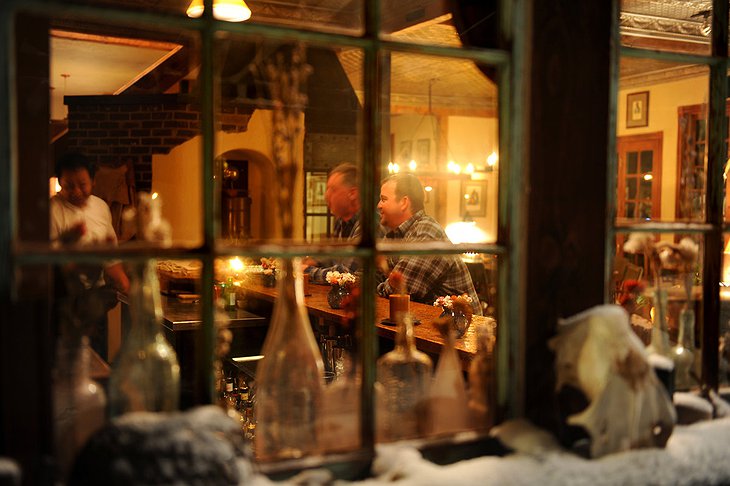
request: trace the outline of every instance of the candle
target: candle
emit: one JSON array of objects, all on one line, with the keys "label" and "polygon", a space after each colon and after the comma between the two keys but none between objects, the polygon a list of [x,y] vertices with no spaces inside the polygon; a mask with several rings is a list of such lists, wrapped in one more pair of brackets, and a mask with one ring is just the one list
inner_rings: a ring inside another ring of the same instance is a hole
[{"label": "candle", "polygon": [[409,313],[409,308],[410,296],[407,294],[392,294],[389,296],[390,304],[390,321],[394,323],[399,322],[399,320],[403,318],[404,314]]}]

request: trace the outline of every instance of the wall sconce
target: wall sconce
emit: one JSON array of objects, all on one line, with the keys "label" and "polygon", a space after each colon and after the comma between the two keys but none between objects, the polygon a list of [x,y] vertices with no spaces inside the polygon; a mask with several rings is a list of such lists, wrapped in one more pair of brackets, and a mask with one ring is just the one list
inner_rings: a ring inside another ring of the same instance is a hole
[{"label": "wall sconce", "polygon": [[[246,4],[244,0],[214,0],[213,5],[213,15],[215,19],[232,22],[240,22],[248,20],[251,16],[251,10]],[[199,18],[202,14],[204,9],[203,0],[193,0],[190,4],[186,11],[187,16],[193,18]]]},{"label": "wall sconce", "polygon": [[398,173],[400,169],[398,164],[397,163],[389,162],[388,165],[388,170],[389,174],[394,174]]},{"label": "wall sconce", "polygon": [[488,170],[492,170],[496,169],[499,158],[497,153],[494,150],[487,158],[486,163],[487,161],[487,166]]},{"label": "wall sconce", "polygon": [[415,160],[410,160],[409,164],[409,168],[411,172],[415,172],[416,168],[417,168],[417,164]]}]

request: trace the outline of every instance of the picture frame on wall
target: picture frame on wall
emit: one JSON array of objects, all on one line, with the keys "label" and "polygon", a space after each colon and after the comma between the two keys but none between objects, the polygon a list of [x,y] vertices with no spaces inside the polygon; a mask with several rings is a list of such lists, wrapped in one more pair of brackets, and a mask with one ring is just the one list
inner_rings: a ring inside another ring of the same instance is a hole
[{"label": "picture frame on wall", "polygon": [[486,181],[473,181],[463,181],[461,185],[461,194],[460,213],[461,217],[469,216],[472,217],[486,217],[486,212],[487,186]]},{"label": "picture frame on wall", "polygon": [[418,166],[425,170],[432,170],[433,168],[431,162],[430,153],[430,149],[431,139],[418,139],[416,143],[416,161],[418,164]]},{"label": "picture frame on wall", "polygon": [[413,140],[402,140],[399,145],[399,164],[408,164],[412,157],[412,150]]},{"label": "picture frame on wall", "polygon": [[648,126],[649,102],[649,91],[639,92],[627,94],[627,104],[626,108],[627,112],[626,121],[626,127],[629,128],[644,127]]}]

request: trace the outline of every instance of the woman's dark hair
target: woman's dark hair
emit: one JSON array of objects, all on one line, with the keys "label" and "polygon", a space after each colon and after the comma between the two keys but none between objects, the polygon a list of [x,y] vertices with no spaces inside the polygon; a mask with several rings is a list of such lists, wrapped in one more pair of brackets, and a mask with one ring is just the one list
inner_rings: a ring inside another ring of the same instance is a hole
[{"label": "woman's dark hair", "polygon": [[55,176],[59,179],[64,171],[75,171],[79,169],[86,169],[91,179],[95,178],[96,166],[86,155],[76,152],[71,152],[63,155],[55,162]]}]

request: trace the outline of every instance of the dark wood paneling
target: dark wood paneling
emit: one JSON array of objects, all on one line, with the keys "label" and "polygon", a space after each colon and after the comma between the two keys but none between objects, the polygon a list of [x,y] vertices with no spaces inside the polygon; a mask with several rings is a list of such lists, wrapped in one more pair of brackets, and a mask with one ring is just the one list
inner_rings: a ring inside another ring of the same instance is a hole
[{"label": "dark wood paneling", "polygon": [[527,158],[530,190],[527,253],[527,299],[525,341],[526,370],[525,383],[525,409],[527,417],[540,425],[556,430],[560,429],[557,406],[548,397],[554,397],[554,358],[546,343],[555,332],[557,320],[603,302],[605,244],[607,199],[606,188],[609,106],[609,71],[612,0],[581,2],[566,0],[533,1],[533,32],[531,62],[531,118],[529,124],[529,154]]}]

